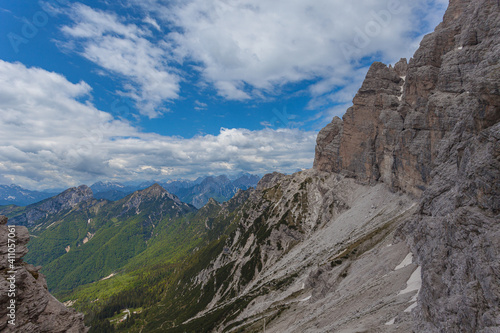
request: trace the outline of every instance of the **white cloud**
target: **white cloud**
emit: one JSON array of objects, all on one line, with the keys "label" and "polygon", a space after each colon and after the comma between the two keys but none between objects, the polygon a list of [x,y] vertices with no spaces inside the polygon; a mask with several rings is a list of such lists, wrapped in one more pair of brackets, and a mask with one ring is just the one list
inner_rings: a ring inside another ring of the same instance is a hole
[{"label": "white cloud", "polygon": [[[116,15],[96,10],[78,3],[71,7],[70,15],[75,24],[62,27],[62,32],[71,39],[62,44],[68,48],[79,53],[86,58],[112,73],[126,78],[129,83],[124,87],[128,95],[136,101],[138,109],[141,113],[150,117],[155,117],[165,111],[162,106],[164,102],[178,98],[180,88],[179,83],[181,79],[174,68],[169,65],[169,53],[165,44],[151,42],[148,38],[151,32],[136,25],[123,23]],[[147,17],[144,21],[158,29],[158,25],[154,19]]]},{"label": "white cloud", "polygon": [[71,83],[62,75],[37,68],[28,68],[19,63],[11,63],[0,60],[0,168],[3,180],[31,188],[74,186],[83,183],[90,183],[98,179],[123,180],[172,177],[194,177],[199,175],[237,171],[261,173],[277,170],[291,172],[312,166],[316,133],[290,129],[252,131],[245,129],[221,129],[219,134],[198,136],[188,139],[142,133],[124,121],[114,119],[110,114],[97,110],[87,99],[92,89],[85,82]]},{"label": "white cloud", "polygon": [[[166,2],[162,0],[128,0],[145,10],[144,27],[125,23],[123,18],[79,4],[73,5],[72,18],[75,24],[62,28],[70,39],[66,45],[79,48],[83,56],[113,73],[124,76],[133,82],[126,86],[128,94],[137,101],[142,113],[153,117],[158,115],[164,102],[178,98],[181,94],[179,82],[190,79],[176,69],[176,65],[188,62],[201,73],[203,85],[213,86],[224,99],[241,101],[278,96],[287,84],[312,80],[309,90],[312,105],[321,106],[329,101],[330,92],[346,85],[360,85],[362,78],[357,72],[365,73],[365,61],[372,58],[390,63],[412,55],[424,33],[430,32],[440,20],[446,6],[446,0],[418,0],[409,2],[401,0],[361,0],[353,2],[338,0],[293,1],[243,0],[228,1],[224,0],[194,0]],[[154,43],[147,26],[166,33],[165,40]]]},{"label": "white cloud", "polygon": [[194,107],[195,110],[202,111],[207,110],[208,106],[206,103],[201,102],[197,100],[195,100],[194,103],[195,106]]},{"label": "white cloud", "polygon": [[179,60],[191,59],[201,64],[199,68],[205,80],[214,84],[220,95],[227,99],[244,100],[274,93],[285,84],[307,80],[320,81],[311,87],[310,92],[314,98],[353,81],[352,74],[358,68],[358,62],[367,57],[376,56],[380,61],[393,62],[404,56],[411,56],[421,38],[422,33],[432,30],[443,12],[442,1],[420,0],[410,2],[398,0],[375,1],[365,0],[350,2],[339,0],[294,1],[242,0],[232,1],[216,0],[210,1],[193,0],[176,3],[167,7],[156,1],[139,2],[141,6],[177,29],[167,36],[174,45],[173,50]]},{"label": "white cloud", "polygon": [[153,26],[157,31],[161,32],[162,30],[160,26],[156,20],[148,16],[142,21],[149,24]]}]

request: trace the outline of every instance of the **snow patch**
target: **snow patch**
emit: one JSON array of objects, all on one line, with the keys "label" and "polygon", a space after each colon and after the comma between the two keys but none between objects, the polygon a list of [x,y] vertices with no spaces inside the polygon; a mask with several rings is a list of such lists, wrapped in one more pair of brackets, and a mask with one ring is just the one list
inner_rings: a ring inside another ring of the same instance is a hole
[{"label": "snow patch", "polygon": [[411,312],[417,305],[417,298],[422,284],[421,275],[421,268],[419,265],[415,271],[414,271],[410,277],[407,282],[407,287],[403,290],[398,293],[398,295],[399,295],[414,291],[418,291],[417,292],[412,298],[409,302],[413,303],[403,311],[406,312]]},{"label": "snow patch", "polygon": [[463,49],[463,46],[460,46],[456,49],[461,50]]},{"label": "snow patch", "polygon": [[300,302],[303,302],[308,300],[311,299],[312,296],[311,295],[305,298],[300,300]]},{"label": "snow patch", "polygon": [[395,267],[395,271],[405,267],[411,264],[413,260],[412,253],[410,252],[403,260],[399,265]]},{"label": "snow patch", "polygon": [[422,267],[418,266],[407,281],[407,287],[403,290],[398,293],[398,295],[404,294],[407,293],[414,291],[419,291],[421,287],[422,282],[421,277],[421,268]]},{"label": "snow patch", "polygon": [[417,305],[417,304],[415,301],[414,303],[409,306],[409,307],[404,310],[404,312],[411,312]]},{"label": "snow patch", "polygon": [[[400,86],[400,90],[401,94],[399,97],[397,97],[399,101],[403,101],[402,100],[404,89],[404,83]],[[405,82],[406,76],[402,76],[400,77],[403,81],[404,82]]]},{"label": "snow patch", "polygon": [[389,326],[394,324],[395,322],[396,317],[394,317],[394,318],[384,324],[384,325]]}]

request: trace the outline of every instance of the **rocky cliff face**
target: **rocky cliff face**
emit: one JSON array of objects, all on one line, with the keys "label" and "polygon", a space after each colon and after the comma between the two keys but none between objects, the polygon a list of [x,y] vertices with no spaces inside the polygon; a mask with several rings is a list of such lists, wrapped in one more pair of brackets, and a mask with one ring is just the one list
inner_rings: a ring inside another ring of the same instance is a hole
[{"label": "rocky cliff face", "polygon": [[418,196],[424,191],[431,181],[431,171],[440,161],[436,160],[443,148],[441,143],[448,140],[460,122],[466,122],[467,126],[461,128],[474,135],[498,122],[500,118],[498,88],[499,67],[498,6],[496,1],[456,1],[451,2],[443,21],[432,34],[424,37],[420,47],[408,64],[404,58],[393,67],[378,63],[372,65],[361,88],[341,121],[337,118],[318,135],[314,168],[318,170],[340,172],[364,182],[383,181],[394,189],[400,189]]},{"label": "rocky cliff face", "polygon": [[416,315],[416,331],[435,332],[497,332],[500,326],[500,265],[500,215],[500,60],[500,3],[492,0],[470,1],[452,0],[442,22],[433,33],[424,38],[418,50],[408,64],[404,58],[393,67],[374,62],[362,86],[342,120],[336,118],[318,134],[314,169],[341,173],[365,183],[384,182],[394,190],[401,190],[421,198],[419,210],[401,230],[401,234],[411,246],[422,269],[422,283]]},{"label": "rocky cliff face", "polygon": [[[0,305],[0,332],[32,332],[61,333],[65,332],[78,333],[88,331],[83,322],[83,315],[67,308],[53,297],[48,291],[44,276],[38,272],[41,267],[35,267],[22,261],[22,257],[28,252],[26,245],[29,240],[28,230],[24,227],[16,226],[11,240],[15,240],[15,257],[9,262],[8,238],[10,233],[6,217],[0,215]],[[13,311],[7,308],[13,298],[15,302]],[[13,292],[15,297],[8,296]],[[12,270],[11,264],[15,267]]]}]

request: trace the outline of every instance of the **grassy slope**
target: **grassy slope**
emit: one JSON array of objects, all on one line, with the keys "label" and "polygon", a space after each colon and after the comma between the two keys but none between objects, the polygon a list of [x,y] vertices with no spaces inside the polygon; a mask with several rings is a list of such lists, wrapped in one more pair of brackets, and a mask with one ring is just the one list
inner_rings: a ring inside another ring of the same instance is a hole
[{"label": "grassy slope", "polygon": [[[212,257],[221,251],[228,232],[233,231],[236,224],[231,222],[235,219],[235,213],[224,214],[223,218],[216,218],[217,214],[221,211],[220,207],[214,205],[210,207],[204,207],[196,214],[191,214],[179,220],[177,224],[164,229],[146,250],[131,260],[125,267],[123,273],[106,280],[80,287],[72,293],[64,295],[64,300],[77,300],[75,307],[86,314],[87,323],[93,327],[93,332],[102,332],[109,331],[104,328],[109,319],[120,311],[128,307],[140,307],[146,309],[141,315],[150,318],[156,317],[159,308],[163,308],[161,312],[166,310],[169,318],[174,318],[179,312],[178,301],[187,302],[194,305],[200,292],[196,290],[181,299],[174,297],[176,291],[185,287],[180,281],[188,281],[199,272],[201,268],[207,265]],[[132,331],[141,326],[142,321],[138,321],[135,325],[122,325],[121,330]],[[179,311],[184,314],[177,319],[196,313],[198,308],[189,308],[188,312]],[[205,301],[199,302],[199,306],[206,306]],[[205,224],[212,225],[211,229],[206,229]],[[91,301],[99,298],[97,302]]]},{"label": "grassy slope", "polygon": [[[41,221],[40,226],[31,229],[32,238],[29,244],[30,251],[24,260],[36,265],[42,265],[51,291],[62,301],[73,300],[75,308],[85,313],[87,322],[94,327],[93,331],[107,331],[99,329],[100,325],[109,328],[109,320],[125,308],[144,308],[143,315],[154,320],[158,306],[165,306],[174,311],[179,310],[171,303],[160,303],[175,292],[174,284],[196,274],[202,266],[207,265],[213,255],[219,253],[229,232],[234,229],[235,209],[240,204],[228,202],[224,213],[220,215],[222,208],[216,204],[209,204],[195,213],[183,208],[183,212],[169,211],[171,203],[163,204],[156,199],[143,202],[138,210],[122,211],[128,197],[116,202],[93,201],[45,218]],[[184,296],[186,302],[195,302],[200,293],[196,290]],[[120,327],[126,331],[133,331],[139,324],[130,324]],[[11,213],[18,214],[23,212],[23,208],[8,207]],[[189,310],[186,315],[195,314],[197,307]],[[89,238],[92,233],[92,238],[84,244],[84,238]],[[111,273],[116,275],[106,279]],[[199,306],[206,305],[204,300]]]},{"label": "grassy slope", "polygon": [[[43,221],[42,227],[32,228],[33,237],[29,244],[30,252],[26,255],[25,260],[35,265],[43,265],[42,273],[46,274],[49,289],[57,295],[63,295],[81,285],[90,283],[123,269],[128,264],[130,260],[158,242],[157,239],[168,238],[160,235],[166,235],[183,233],[186,228],[182,225],[188,225],[182,215],[188,213],[191,209],[182,206],[181,212],[170,199],[156,197],[143,199],[138,209],[128,209],[126,205],[128,197],[116,202],[95,201],[91,204],[87,203],[78,206],[71,210],[63,211],[51,216]],[[175,244],[175,236],[173,240],[168,239],[167,244]],[[163,251],[174,251],[167,246]],[[151,256],[142,260],[149,260],[155,256]],[[69,245],[70,251],[66,251]],[[88,240],[85,244],[84,238]]]}]

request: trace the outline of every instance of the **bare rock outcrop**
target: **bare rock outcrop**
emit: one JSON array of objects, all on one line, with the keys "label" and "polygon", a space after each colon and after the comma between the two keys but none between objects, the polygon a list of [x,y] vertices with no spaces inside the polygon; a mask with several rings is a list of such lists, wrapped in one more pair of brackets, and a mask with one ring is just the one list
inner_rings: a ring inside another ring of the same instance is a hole
[{"label": "bare rock outcrop", "polygon": [[[44,276],[39,271],[40,267],[35,267],[22,261],[22,257],[28,252],[26,245],[29,240],[29,234],[26,227],[18,226],[7,226],[7,220],[6,216],[0,216],[0,305],[0,332],[34,332],[61,333],[65,332],[78,333],[88,331],[83,322],[83,316],[72,309],[67,308],[49,293]],[[9,244],[15,244],[15,251],[10,251],[14,256],[9,257]]]},{"label": "bare rock outcrop", "polygon": [[363,183],[385,182],[395,191],[401,190],[420,198],[419,210],[401,230],[401,235],[411,247],[422,273],[422,284],[415,312],[415,332],[500,332],[500,324],[500,121],[500,2],[491,0],[479,0],[475,1],[451,0],[443,20],[433,33],[425,36],[413,57],[408,63],[403,59],[393,67],[374,62],[361,88],[341,121],[336,119],[321,131],[318,137],[314,169],[342,173]]},{"label": "bare rock outcrop", "polygon": [[340,170],[341,166],[340,160],[336,157],[339,156],[340,141],[342,137],[343,130],[342,121],[339,117],[334,117],[331,123],[324,127],[318,134],[316,142],[317,142],[314,164],[315,169],[326,171],[336,171]]},{"label": "bare rock outcrop", "polygon": [[[439,158],[443,162],[431,172],[432,180],[420,203],[420,210],[402,230],[422,267],[422,288],[416,313],[418,318],[418,331],[427,332],[500,332],[500,192],[500,123],[481,132],[481,135],[475,136],[456,130],[455,140],[449,140],[446,154]],[[458,140],[465,135],[470,137],[467,141]]]},{"label": "bare rock outcrop", "polygon": [[432,34],[425,36],[414,56],[407,64],[404,58],[393,67],[375,62],[368,71],[365,81],[353,100],[353,105],[343,117],[342,125],[336,119],[321,132],[318,138],[314,168],[318,170],[340,172],[366,183],[383,181],[396,190],[401,189],[419,197],[431,180],[431,171],[436,165],[436,159],[440,151],[440,142],[452,133],[458,120],[467,113],[473,125],[472,130],[476,134],[500,120],[499,77],[499,40],[498,33],[499,3],[494,1],[463,1],[453,0],[442,22]]},{"label": "bare rock outcrop", "polygon": [[51,214],[56,214],[61,211],[71,209],[83,202],[87,202],[93,199],[93,192],[87,185],[81,185],[81,186],[68,189],[56,196],[34,204],[29,206],[27,210],[22,214],[9,219],[11,224],[20,225],[31,227],[35,226],[38,223]]}]

